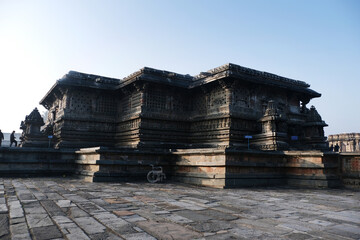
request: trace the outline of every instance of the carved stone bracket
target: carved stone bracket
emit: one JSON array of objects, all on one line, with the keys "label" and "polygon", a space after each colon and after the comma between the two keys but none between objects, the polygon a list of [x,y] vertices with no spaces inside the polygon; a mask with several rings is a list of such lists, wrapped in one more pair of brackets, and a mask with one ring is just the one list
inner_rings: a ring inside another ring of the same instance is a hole
[{"label": "carved stone bracket", "polygon": [[226,80],[228,81],[223,80],[219,80],[218,82],[220,86],[224,89],[228,89],[232,88],[235,84],[235,81],[233,80]]},{"label": "carved stone bracket", "polygon": [[131,92],[132,91],[128,88],[121,88],[120,90],[123,95],[129,95]]},{"label": "carved stone bracket", "polygon": [[148,87],[149,86],[148,83],[141,83],[135,82],[133,85],[137,92],[141,92],[145,91]]}]

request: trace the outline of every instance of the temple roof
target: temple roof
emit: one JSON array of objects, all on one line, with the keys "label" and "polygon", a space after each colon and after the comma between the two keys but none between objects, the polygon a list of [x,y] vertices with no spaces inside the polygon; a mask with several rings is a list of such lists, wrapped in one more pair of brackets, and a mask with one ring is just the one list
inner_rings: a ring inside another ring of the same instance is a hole
[{"label": "temple roof", "polygon": [[72,71],[71,71],[58,80],[57,81],[40,102],[40,104],[45,105],[50,100],[50,96],[62,86],[69,86],[100,89],[109,90],[119,89],[137,81],[142,81],[158,83],[191,89],[225,78],[230,78],[243,83],[253,83],[277,87],[305,94],[311,98],[318,97],[322,95],[310,89],[310,85],[302,81],[292,79],[266,72],[240,66],[232,63],[228,63],[219,67],[201,73],[195,76],[181,74],[173,72],[146,67],[139,70],[122,79],[111,78],[102,76]]},{"label": "temple roof", "polygon": [[103,89],[112,90],[119,85],[120,81],[119,79],[112,78],[96,75],[78,72],[76,71],[70,71],[60,79],[56,81],[56,82],[39,103],[45,106],[47,101],[50,100],[53,92],[59,91],[60,86],[64,86],[83,87],[88,88]]},{"label": "temple roof", "polygon": [[120,85],[117,87],[120,88],[133,82],[139,80],[144,80],[148,81],[168,84],[173,85],[180,87],[188,87],[192,82],[194,78],[194,77],[188,74],[185,75],[173,72],[146,67],[145,67],[137,71],[122,79]]},{"label": "temple roof", "polygon": [[189,88],[197,87],[223,78],[230,77],[237,81],[244,82],[249,82],[271,86],[275,86],[280,88],[287,89],[297,92],[303,93],[308,95],[312,98],[321,96],[321,94],[313,90],[309,89],[310,85],[303,81],[291,79],[274,74],[266,72],[240,66],[232,63],[228,63],[219,67],[201,73],[195,76],[192,83]]}]

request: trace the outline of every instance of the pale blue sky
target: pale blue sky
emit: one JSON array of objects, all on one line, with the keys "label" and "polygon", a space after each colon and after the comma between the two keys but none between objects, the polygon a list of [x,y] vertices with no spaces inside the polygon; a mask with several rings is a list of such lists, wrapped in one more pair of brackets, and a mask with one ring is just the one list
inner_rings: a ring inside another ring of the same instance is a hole
[{"label": "pale blue sky", "polygon": [[4,132],[19,131],[20,122],[29,114],[55,82],[70,70],[78,71],[118,78],[122,78],[145,66],[186,74],[194,75],[229,62],[299,80],[309,83],[312,89],[323,94],[321,98],[312,100],[309,105],[315,105],[317,109],[329,126],[325,130],[326,134],[349,132],[360,132],[360,112],[358,106],[360,102],[360,1],[305,0],[301,1],[289,0],[265,0],[233,1],[227,0],[174,0],[88,1],[65,0],[59,1],[24,1],[0,0],[0,128]]}]

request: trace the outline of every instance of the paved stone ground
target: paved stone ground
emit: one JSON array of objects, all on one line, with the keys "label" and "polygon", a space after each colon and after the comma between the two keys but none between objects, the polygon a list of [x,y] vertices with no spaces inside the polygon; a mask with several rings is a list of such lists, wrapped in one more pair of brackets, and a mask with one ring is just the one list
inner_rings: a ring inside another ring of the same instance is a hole
[{"label": "paved stone ground", "polygon": [[337,239],[360,239],[360,193],[348,190],[305,190],[281,188],[247,189],[215,189],[191,186],[174,183],[158,184],[136,183],[86,183],[76,179],[64,178],[44,178],[10,179],[0,178],[0,239],[126,239],[130,240],[171,239]]}]

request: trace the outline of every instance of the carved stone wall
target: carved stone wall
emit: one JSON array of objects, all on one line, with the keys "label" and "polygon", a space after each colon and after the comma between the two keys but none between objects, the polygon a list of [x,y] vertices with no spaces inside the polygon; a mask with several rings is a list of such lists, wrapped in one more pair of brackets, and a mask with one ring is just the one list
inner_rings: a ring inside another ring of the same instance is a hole
[{"label": "carved stone wall", "polygon": [[71,87],[59,94],[49,109],[48,118],[46,124],[47,127],[51,126],[53,136],[54,134],[55,147],[74,147],[74,142],[82,146],[93,146],[93,144],[97,144],[105,146],[114,146],[115,119],[116,107],[117,105],[114,97],[112,93],[93,90],[88,90]]},{"label": "carved stone wall", "polygon": [[[326,146],[323,127],[327,126],[314,107],[307,108],[310,99],[321,95],[308,88],[310,86],[303,82],[231,64],[227,64],[195,76],[185,75],[148,68],[144,68],[121,80],[75,72],[70,72],[57,82],[41,102],[49,111],[45,128],[47,132],[52,131],[54,135],[55,147],[80,147],[105,146],[126,148],[147,147],[158,147],[167,149],[208,147],[217,148],[247,148],[247,140],[245,136],[253,136],[250,144],[252,148],[268,150],[277,150],[281,148],[308,149],[320,149]],[[266,114],[270,102],[272,102],[274,114]]]}]

